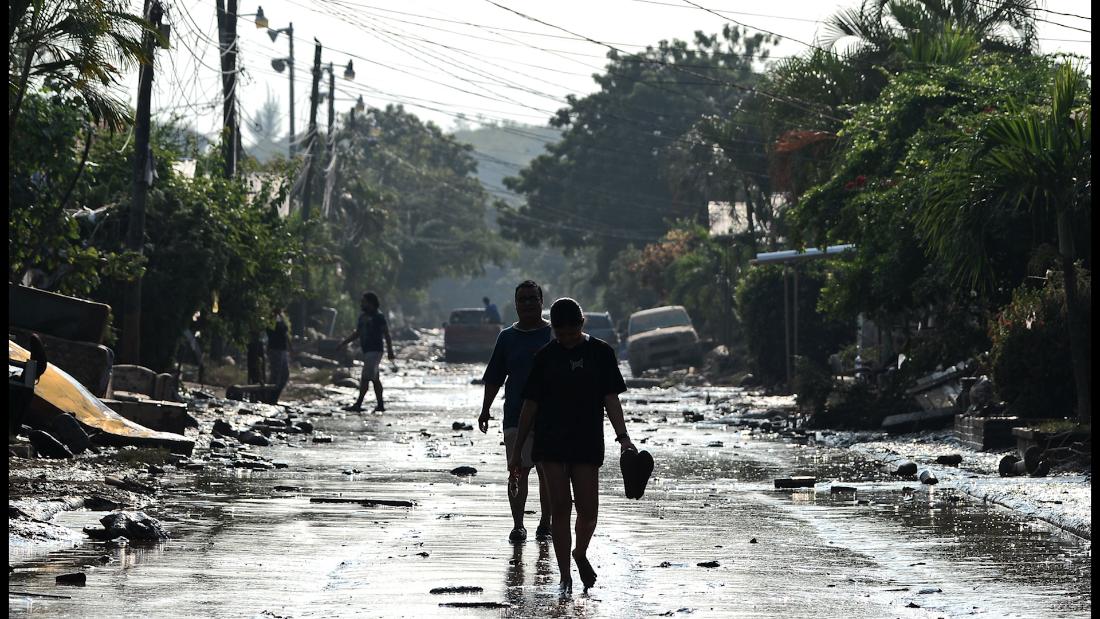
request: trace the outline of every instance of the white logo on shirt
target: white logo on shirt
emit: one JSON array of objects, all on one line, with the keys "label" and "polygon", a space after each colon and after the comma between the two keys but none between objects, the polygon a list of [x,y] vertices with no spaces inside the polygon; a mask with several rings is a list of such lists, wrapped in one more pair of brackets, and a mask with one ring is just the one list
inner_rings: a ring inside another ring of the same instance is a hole
[{"label": "white logo on shirt", "polygon": [[575,361],[571,360],[570,363],[571,367],[571,371],[580,368],[584,369],[583,368],[583,358]]}]

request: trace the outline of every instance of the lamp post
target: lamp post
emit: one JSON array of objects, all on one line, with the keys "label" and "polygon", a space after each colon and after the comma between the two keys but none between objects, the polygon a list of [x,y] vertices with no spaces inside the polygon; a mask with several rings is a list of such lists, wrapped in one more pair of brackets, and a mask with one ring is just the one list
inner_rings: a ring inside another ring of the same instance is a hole
[{"label": "lamp post", "polygon": [[272,59],[271,65],[274,70],[280,73],[289,66],[290,95],[289,102],[289,128],[288,151],[289,157],[293,159],[295,152],[295,115],[294,76],[294,55],[293,26],[291,22],[287,27],[275,29],[268,27],[269,21],[264,15],[262,7],[258,7],[255,21],[257,28],[265,28],[273,44],[280,33],[286,33],[289,46],[289,57]]}]

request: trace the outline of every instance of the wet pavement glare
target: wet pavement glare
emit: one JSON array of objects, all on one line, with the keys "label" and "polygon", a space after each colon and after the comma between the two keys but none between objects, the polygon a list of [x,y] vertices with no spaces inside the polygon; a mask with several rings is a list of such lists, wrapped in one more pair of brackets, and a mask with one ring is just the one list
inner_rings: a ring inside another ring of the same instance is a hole
[{"label": "wet pavement glare", "polygon": [[[601,472],[600,519],[589,557],[600,578],[590,591],[567,597],[557,595],[557,567],[551,546],[534,541],[538,502],[534,475],[528,500],[530,541],[515,546],[506,541],[510,525],[498,401],[489,433],[451,430],[454,420],[474,424],[483,390],[469,381],[481,375],[481,365],[422,366],[385,377],[388,411],[382,415],[339,412],[353,397],[351,389],[326,388],[327,397],[298,406],[332,415],[311,418],[334,442],[316,445],[300,437],[256,451],[290,466],[266,472],[215,468],[166,478],[180,487],[153,514],[171,531],[172,539],[159,546],[115,548],[87,540],[74,548],[10,558],[17,571],[9,576],[9,617],[422,617],[426,616],[605,617],[678,616],[707,617],[1083,617],[1091,612],[1091,544],[1032,518],[919,483],[896,481],[846,450],[781,441],[712,422],[688,423],[680,415],[687,408],[710,414],[703,391],[636,389],[623,396],[631,436],[657,460],[654,476],[640,502],[625,499],[609,423],[605,425],[609,457]],[[415,500],[412,508],[309,502],[311,497]],[[774,490],[773,477],[815,474],[816,489]],[[81,510],[59,515],[58,522],[76,529],[95,524],[104,513]],[[87,587],[56,587],[53,576],[76,569],[88,572]],[[481,593],[434,595],[430,589],[449,586],[481,586]],[[507,606],[495,609],[440,606],[456,602],[496,602]],[[475,477],[458,478],[448,472],[461,464],[478,468]],[[829,494],[829,481],[857,488],[856,493]],[[707,389],[706,394],[747,398],[736,389]],[[69,597],[58,599],[15,595],[15,590]]]}]

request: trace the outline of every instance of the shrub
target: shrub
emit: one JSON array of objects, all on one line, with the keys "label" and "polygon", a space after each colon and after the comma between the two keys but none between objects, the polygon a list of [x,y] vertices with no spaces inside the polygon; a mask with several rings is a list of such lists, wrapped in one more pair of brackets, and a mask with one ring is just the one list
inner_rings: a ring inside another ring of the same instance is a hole
[{"label": "shrub", "polygon": [[[1012,300],[990,323],[992,378],[999,397],[1008,403],[1009,413],[1025,417],[1061,417],[1071,414],[1075,405],[1075,394],[1065,310],[1065,300],[1061,273],[1049,270],[1043,287],[1030,286],[1026,283],[1014,291]],[[1088,271],[1080,270],[1078,277],[1081,298],[1087,300],[1092,292]]]},{"label": "shrub", "polygon": [[[736,305],[753,373],[766,384],[776,384],[786,380],[783,303],[783,266],[764,265],[749,269],[737,286]],[[836,320],[816,310],[821,291],[826,279],[824,266],[815,264],[798,265],[800,270],[798,292],[798,354],[817,364],[826,364],[828,356],[837,350],[854,337],[855,327],[853,323]]]}]

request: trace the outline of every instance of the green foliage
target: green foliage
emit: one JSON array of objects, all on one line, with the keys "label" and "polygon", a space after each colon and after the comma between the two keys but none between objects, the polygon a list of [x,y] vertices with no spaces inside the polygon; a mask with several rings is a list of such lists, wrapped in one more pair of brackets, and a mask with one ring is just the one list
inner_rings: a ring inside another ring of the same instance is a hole
[{"label": "green foliage", "polygon": [[476,176],[477,163],[469,148],[431,123],[424,123],[398,105],[371,110],[344,126],[337,136],[339,168],[334,203],[327,216],[334,223],[332,246],[337,249],[349,293],[356,296],[368,287],[383,293],[393,290],[402,304],[418,304],[428,284],[439,277],[481,274],[487,261],[500,264],[509,256],[509,247],[487,228],[486,213],[490,198]]},{"label": "green foliage", "polygon": [[[202,332],[204,342],[216,338],[243,345],[250,331],[260,327],[274,308],[285,306],[296,288],[290,273],[293,265],[302,261],[297,232],[279,216],[274,206],[282,201],[286,189],[265,182],[256,194],[250,196],[246,180],[221,178],[220,150],[214,149],[196,162],[196,176],[189,179],[172,168],[179,155],[181,129],[172,123],[155,125],[151,141],[158,175],[148,193],[144,252],[147,263],[142,282],[141,356],[143,364],[160,371],[170,368],[181,331],[189,326]],[[108,251],[123,247],[131,192],[131,160],[133,147],[122,133],[105,136],[92,148],[92,160],[97,163],[76,194],[83,203],[116,204],[97,228],[88,233],[88,241]],[[92,296],[119,309],[125,284],[122,280],[103,279]],[[200,323],[192,324],[192,315],[199,312]]]},{"label": "green foliage", "polygon": [[[776,308],[781,308],[785,298],[783,272],[786,267],[775,265],[761,265],[748,270],[738,284],[736,292],[736,306],[753,373],[766,384],[775,384],[786,381],[784,314]],[[816,264],[803,264],[793,268],[799,269],[798,288],[798,354],[813,363],[824,364],[829,356],[852,338],[855,328],[851,322],[833,319],[815,310],[827,276],[824,266]],[[793,284],[788,284],[787,298],[793,303]],[[793,322],[793,311],[789,318]]]},{"label": "green foliage", "polygon": [[611,52],[605,74],[595,76],[601,90],[584,98],[571,97],[550,123],[564,130],[563,138],[516,175],[504,181],[507,187],[527,197],[525,206],[504,212],[499,220],[506,236],[530,244],[551,244],[571,252],[586,247],[597,247],[596,279],[604,284],[613,258],[626,247],[658,240],[677,219],[687,217],[701,222],[705,216],[700,188],[666,177],[665,168],[670,150],[701,116],[730,110],[747,95],[730,82],[750,87],[758,77],[751,66],[754,58],[765,58],[772,40],[761,34],[751,36],[736,27],[727,27],[719,37],[697,33],[693,46],[683,41],[663,42],[637,55],[622,56]]},{"label": "green foliage", "polygon": [[116,89],[127,69],[149,59],[142,43],[143,35],[149,35],[160,44],[167,41],[140,16],[130,12],[130,2],[115,0],[16,0],[9,5],[9,145],[19,128],[33,126],[25,121],[19,122],[21,108],[26,94],[44,86],[73,98],[81,109],[95,120],[116,129],[124,127],[130,116],[128,106]]},{"label": "green foliage", "polygon": [[23,138],[12,142],[9,157],[9,281],[20,281],[29,273],[36,286],[66,294],[82,296],[89,294],[105,278],[128,279],[140,273],[143,261],[132,253],[99,247],[82,238],[80,224],[73,214],[80,212],[80,206],[101,207],[103,203],[88,203],[79,199],[82,187],[87,186],[90,173],[84,169],[95,165],[94,157],[89,165],[84,162],[84,151],[96,141],[79,102],[56,94],[29,93],[23,104],[23,117],[28,126]]},{"label": "green foliage", "polygon": [[[1075,393],[1065,309],[1065,297],[1060,271],[1049,271],[1045,284],[1039,287],[1024,285],[1013,292],[1012,301],[989,323],[992,378],[999,396],[1007,402],[1011,413],[1026,417],[1067,417],[1074,409]],[[1091,279],[1087,271],[1077,270],[1080,298],[1091,298]]]}]

